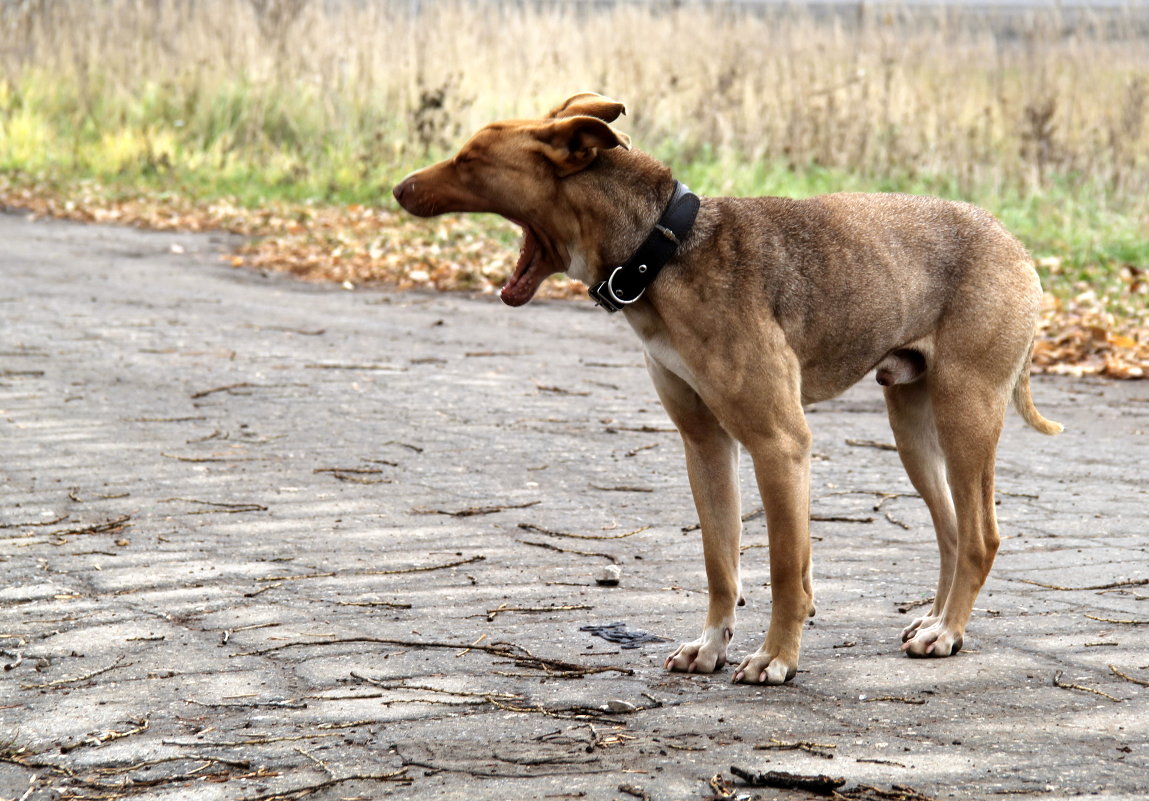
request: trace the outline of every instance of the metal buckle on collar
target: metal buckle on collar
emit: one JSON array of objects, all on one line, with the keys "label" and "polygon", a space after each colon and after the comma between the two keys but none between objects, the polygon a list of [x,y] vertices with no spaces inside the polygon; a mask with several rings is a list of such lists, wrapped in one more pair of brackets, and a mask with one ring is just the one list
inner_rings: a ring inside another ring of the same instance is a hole
[{"label": "metal buckle on collar", "polygon": [[[609,313],[614,313],[621,310],[625,306],[631,304],[640,299],[645,291],[645,287],[632,299],[624,299],[618,296],[613,286],[613,282],[616,276],[623,267],[619,266],[615,268],[608,279],[589,289],[588,293],[594,300],[597,305],[602,307]],[[646,265],[640,265],[640,272],[646,272]]]}]

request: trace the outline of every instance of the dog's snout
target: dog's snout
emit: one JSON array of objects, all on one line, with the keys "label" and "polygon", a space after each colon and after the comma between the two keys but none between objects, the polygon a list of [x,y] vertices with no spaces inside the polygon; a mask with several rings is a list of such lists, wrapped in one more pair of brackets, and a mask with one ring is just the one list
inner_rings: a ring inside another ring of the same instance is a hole
[{"label": "dog's snout", "polygon": [[393,195],[400,205],[406,208],[406,201],[413,194],[414,186],[414,182],[409,178],[402,181],[393,188]]},{"label": "dog's snout", "polygon": [[435,188],[435,182],[420,171],[409,175],[393,188],[393,194],[400,206],[408,212],[421,217],[433,216],[446,210],[442,206],[439,193]]},{"label": "dog's snout", "polygon": [[452,161],[448,160],[416,171],[408,175],[393,188],[392,192],[399,205],[409,213],[422,217],[430,217],[450,212],[488,212],[493,210],[491,204],[479,193],[474,192],[461,182]]}]

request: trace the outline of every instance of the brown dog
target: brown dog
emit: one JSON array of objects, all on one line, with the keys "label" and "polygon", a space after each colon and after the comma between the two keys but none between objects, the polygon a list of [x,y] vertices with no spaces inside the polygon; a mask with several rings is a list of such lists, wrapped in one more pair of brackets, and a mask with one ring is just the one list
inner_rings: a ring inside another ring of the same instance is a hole
[{"label": "brown dog", "polygon": [[688,472],[702,531],[710,603],[702,634],[666,659],[667,670],[711,672],[725,664],[741,590],[739,574],[740,505],[737,475],[738,442],[751,454],[767,518],[773,608],[766,640],[734,673],[735,682],[781,684],[796,674],[803,620],[813,613],[809,524],[810,435],[802,405],[836,396],[876,367],[901,460],[932,514],[942,564],[933,608],[901,633],[909,656],[947,656],[959,651],[974,602],[993,563],[999,542],[994,505],[995,452],[1009,399],[1030,426],[1048,435],[1062,430],[1037,412],[1030,395],[1029,363],[1041,290],[1029,253],[989,213],[970,205],[926,197],[886,194],[837,194],[802,200],[779,198],[693,198],[676,182],[668,168],[630,146],[628,137],[610,126],[625,109],[620,103],[588,92],[571,97],[542,119],[498,122],[480,129],[453,158],[413,173],[393,190],[401,206],[420,217],[450,212],[495,212],[519,224],[525,233],[520,260],[500,297],[512,307],[528,303],[545,277],[562,271],[586,283],[607,310],[621,310],[642,341],[655,388],[684,441]]}]

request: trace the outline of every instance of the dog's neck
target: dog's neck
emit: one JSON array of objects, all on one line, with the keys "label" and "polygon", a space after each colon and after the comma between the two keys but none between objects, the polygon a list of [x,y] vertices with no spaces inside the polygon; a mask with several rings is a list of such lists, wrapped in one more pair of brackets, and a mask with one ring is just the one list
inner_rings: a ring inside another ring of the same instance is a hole
[{"label": "dog's neck", "polygon": [[661,271],[675,256],[680,248],[689,238],[700,204],[699,198],[680,182],[676,181],[670,198],[652,229],[635,251],[626,261],[612,270],[606,279],[590,287],[588,291],[595,303],[609,313],[615,313],[637,301],[656,280]]},{"label": "dog's neck", "polygon": [[677,183],[669,168],[641,151],[610,150],[600,154],[598,163],[582,173],[567,179],[570,185],[567,197],[576,208],[572,218],[590,221],[592,225],[581,226],[576,239],[569,245],[570,263],[567,273],[591,287],[606,279],[614,269],[628,260],[639,248],[658,222],[675,191]]}]

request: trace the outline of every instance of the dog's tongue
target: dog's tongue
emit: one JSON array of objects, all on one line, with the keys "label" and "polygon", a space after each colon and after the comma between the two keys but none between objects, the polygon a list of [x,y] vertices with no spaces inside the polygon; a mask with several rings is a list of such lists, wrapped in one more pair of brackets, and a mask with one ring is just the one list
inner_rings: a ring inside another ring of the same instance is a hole
[{"label": "dog's tongue", "polygon": [[520,223],[524,233],[522,248],[514,274],[501,289],[500,298],[506,304],[513,307],[521,306],[530,301],[547,273],[537,264],[541,249],[530,227]]}]

